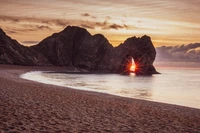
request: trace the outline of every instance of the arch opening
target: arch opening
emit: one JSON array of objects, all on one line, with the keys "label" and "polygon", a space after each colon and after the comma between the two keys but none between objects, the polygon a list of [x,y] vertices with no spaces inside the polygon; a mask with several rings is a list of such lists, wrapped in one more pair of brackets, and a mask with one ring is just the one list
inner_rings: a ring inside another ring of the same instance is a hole
[{"label": "arch opening", "polygon": [[136,66],[135,62],[134,61],[133,56],[131,60],[130,72],[133,73],[135,72]]},{"label": "arch opening", "polygon": [[136,65],[134,60],[132,56],[129,54],[125,56],[122,62],[121,73],[121,74],[125,75],[129,75],[130,73],[134,73],[136,69]]}]

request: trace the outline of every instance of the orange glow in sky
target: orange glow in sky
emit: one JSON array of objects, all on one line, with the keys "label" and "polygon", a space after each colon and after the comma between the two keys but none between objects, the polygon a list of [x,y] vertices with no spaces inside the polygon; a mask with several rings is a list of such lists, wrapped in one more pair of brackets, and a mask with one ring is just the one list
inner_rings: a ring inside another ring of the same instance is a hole
[{"label": "orange glow in sky", "polygon": [[116,46],[125,41],[128,37],[148,35],[152,38],[152,41],[155,46],[170,45],[178,45],[199,42],[200,32],[200,0],[156,0],[152,1],[146,0],[97,0],[93,1],[89,0],[37,0],[32,1],[22,0],[1,0],[0,9],[0,27],[10,36],[25,45],[32,45],[37,43],[46,37],[56,32],[63,30],[66,26],[71,25],[79,26],[87,29],[90,33],[95,34],[101,33],[107,38],[112,45]]}]

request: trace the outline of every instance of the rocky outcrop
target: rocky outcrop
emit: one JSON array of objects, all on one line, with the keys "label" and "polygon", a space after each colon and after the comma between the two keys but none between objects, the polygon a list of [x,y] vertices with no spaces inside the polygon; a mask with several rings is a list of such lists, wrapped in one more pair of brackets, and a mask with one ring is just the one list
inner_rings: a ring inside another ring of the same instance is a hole
[{"label": "rocky outcrop", "polygon": [[[138,75],[158,74],[158,73],[154,67],[153,64],[154,61],[156,56],[156,52],[154,47],[151,41],[150,37],[149,37],[145,35],[144,37],[138,38],[135,37],[129,38],[122,44],[114,48],[109,52],[105,55],[105,57],[101,63],[100,67],[99,68],[100,71],[105,71],[117,73],[123,73],[127,74],[130,73],[130,69],[128,70],[126,69],[130,68],[130,64],[126,63],[129,62],[131,62],[129,58],[129,61],[127,61],[127,56],[130,57],[130,56],[133,58],[136,65],[135,73]],[[125,64],[126,66],[123,65]]]},{"label": "rocky outcrop", "polygon": [[35,65],[40,66],[47,65],[45,66],[51,65],[43,55],[38,52],[33,50],[29,48],[19,44],[17,41],[12,39],[8,36],[5,33],[1,28],[0,30],[0,64],[6,64],[23,65],[31,66]]},{"label": "rocky outcrop", "polygon": [[104,36],[99,34],[93,36],[85,29],[77,27],[73,27],[69,26],[59,33],[54,34],[40,42],[39,44],[31,47],[31,49],[35,50],[35,51],[39,52],[45,56],[51,64],[58,66],[68,66],[79,67],[87,69],[93,71],[98,69],[98,66],[101,62],[105,55],[108,50],[113,48],[112,46]]},{"label": "rocky outcrop", "polygon": [[116,60],[119,60],[119,64],[121,62],[123,62],[124,58],[121,57],[125,57],[128,55],[133,57],[134,61],[136,66],[135,73],[139,75],[148,74],[157,74],[157,73],[153,65],[154,59],[155,61],[156,53],[155,49],[151,41],[150,37],[146,36],[140,37],[142,38],[137,38],[135,37],[129,38],[122,44],[115,48],[115,56]]},{"label": "rocky outcrop", "polygon": [[110,73],[122,73],[128,67],[124,67],[124,63],[126,59],[127,55],[132,56],[137,66],[134,72],[139,75],[144,74],[153,74],[157,73],[153,65],[156,56],[156,52],[154,47],[151,41],[150,37],[146,36],[139,38],[133,37],[128,39],[122,44],[117,47],[113,47],[104,36],[100,34],[92,35],[85,29],[73,26],[67,26],[62,32],[56,33],[49,37],[43,40],[37,45],[33,46],[29,48],[21,45],[7,36],[3,33],[5,35],[0,34],[1,39],[0,41],[0,45],[4,46],[3,51],[1,49],[0,58],[0,62],[8,64],[29,65],[40,65],[67,66],[83,68],[89,70],[93,72]]}]

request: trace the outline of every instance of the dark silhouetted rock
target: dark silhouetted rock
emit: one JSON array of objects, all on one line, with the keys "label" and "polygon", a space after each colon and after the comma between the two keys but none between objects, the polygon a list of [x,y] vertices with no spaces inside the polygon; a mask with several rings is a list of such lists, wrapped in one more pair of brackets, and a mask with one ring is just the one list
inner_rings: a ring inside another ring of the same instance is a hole
[{"label": "dark silhouetted rock", "polygon": [[132,56],[130,54],[126,55],[126,56],[122,61],[121,65],[120,70],[119,69],[120,74],[125,75],[129,75],[131,72],[132,60]]},{"label": "dark silhouetted rock", "polygon": [[113,48],[112,46],[104,36],[99,34],[93,36],[85,29],[77,27],[73,27],[69,26],[59,33],[54,34],[40,42],[39,44],[31,47],[31,49],[33,49],[36,51],[40,52],[48,59],[51,64],[58,66],[70,66],[83,68],[88,69],[92,71],[95,71],[103,58],[107,50]]},{"label": "dark silhouetted rock", "polygon": [[[158,74],[153,65],[156,55],[156,52],[154,47],[151,41],[150,37],[149,37],[145,35],[144,37],[138,38],[135,37],[129,38],[122,44],[114,48],[109,52],[107,54],[101,63],[100,68],[99,66],[100,71],[104,71],[118,73],[127,73],[127,68],[130,68],[130,66],[127,66],[126,59],[127,55],[130,56],[132,56],[136,65],[135,73],[138,75]],[[127,67],[124,67],[124,63],[126,66]]]},{"label": "dark silhouetted rock", "polygon": [[4,47],[0,54],[0,62],[8,64],[29,65],[40,65],[67,66],[83,68],[92,71],[90,72],[113,73],[123,73],[125,70],[127,74],[130,72],[130,68],[127,72],[128,67],[124,67],[127,65],[132,65],[129,63],[131,58],[127,61],[126,56],[133,57],[133,58],[137,66],[134,72],[139,75],[149,74],[153,74],[157,73],[153,65],[155,59],[156,53],[155,49],[151,41],[150,37],[146,36],[139,38],[133,37],[128,39],[122,44],[117,47],[113,47],[104,36],[100,34],[92,35],[85,29],[73,26],[67,26],[62,32],[56,33],[40,42],[38,45],[33,46],[29,48],[21,45],[17,42],[6,36],[4,32],[0,33],[1,40],[0,45]]},{"label": "dark silhouetted rock", "polygon": [[30,65],[28,66],[37,65],[42,65],[40,66],[46,65],[50,65],[45,57],[39,53],[30,49],[30,48],[24,46],[19,44],[17,41],[12,39],[8,36],[5,33],[1,28],[0,30],[0,64],[6,64],[23,65]]}]

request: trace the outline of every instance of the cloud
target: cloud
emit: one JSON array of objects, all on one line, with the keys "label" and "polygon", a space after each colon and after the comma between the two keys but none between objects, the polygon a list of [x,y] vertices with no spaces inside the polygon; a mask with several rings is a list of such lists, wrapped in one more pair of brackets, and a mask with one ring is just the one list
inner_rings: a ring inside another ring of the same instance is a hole
[{"label": "cloud", "polygon": [[34,31],[49,30],[53,30],[48,26],[40,25],[36,25],[26,24],[28,25],[24,25],[21,27],[15,28],[17,27],[13,27],[9,28],[11,27],[6,27],[5,32],[6,30],[6,33],[14,34],[19,33],[30,32]]},{"label": "cloud", "polygon": [[37,29],[42,30],[46,30],[46,29],[50,30],[52,29],[48,26],[40,25],[42,26],[37,26],[36,25]]},{"label": "cloud", "polygon": [[[111,18],[110,16],[106,16],[105,20],[102,22],[88,21],[89,20],[85,21],[81,21],[83,22],[80,24],[81,27],[89,29],[102,28],[100,29],[107,30],[112,29],[116,30],[125,28],[127,29],[130,27],[124,24],[120,25],[121,24],[110,23],[107,21],[111,19]],[[81,16],[86,17],[96,18],[97,17],[90,15],[92,14],[86,13],[82,14],[81,15]]]},{"label": "cloud", "polygon": [[0,20],[5,22],[12,21],[10,22],[15,22],[15,23],[19,22],[19,18],[6,16],[0,16]]},{"label": "cloud", "polygon": [[200,62],[200,43],[194,43],[192,44],[176,46],[164,46],[158,47],[156,48],[157,54],[156,61],[175,61],[192,62]]},{"label": "cloud", "polygon": [[[79,20],[68,19],[70,20],[62,19],[50,19],[31,17],[22,17],[8,16],[4,16],[0,15],[0,21],[2,21],[13,25],[14,24],[18,25],[15,27],[10,28],[6,28],[6,30],[9,30],[11,34],[14,34],[16,32],[28,32],[46,30],[53,30],[58,28],[62,29],[69,25],[74,25],[82,27],[88,29],[94,29],[99,28],[103,30],[110,30],[131,29],[132,27],[128,25],[124,24],[111,23],[107,21],[111,18],[109,16],[102,22],[91,20],[92,21],[86,20],[88,21],[77,19]],[[87,13],[84,13],[83,16],[90,16],[91,18],[91,15]]]},{"label": "cloud", "polygon": [[32,17],[22,17],[8,16],[4,16],[0,15],[0,21],[9,22],[10,22],[23,25],[22,22],[28,22],[33,25],[33,24],[42,25],[46,25],[50,26],[53,25],[61,27],[65,27],[66,26],[69,24],[68,20],[62,19],[48,19]]},{"label": "cloud", "polygon": [[100,28],[103,30],[108,30],[112,29],[116,30],[123,29],[131,29],[132,27],[125,24],[119,25],[121,24],[110,23],[106,20],[102,22],[92,22],[88,21],[84,22],[85,21],[81,22],[84,24],[81,24],[81,27],[87,28],[91,29]]},{"label": "cloud", "polygon": [[103,28],[106,29],[116,29],[114,30],[123,29],[131,29],[131,26],[129,26],[125,24],[121,25],[117,24],[113,23],[115,24],[111,24]]},{"label": "cloud", "polygon": [[114,24],[113,24],[108,27],[111,29],[115,29],[117,30],[123,28],[125,27],[120,25]]},{"label": "cloud", "polygon": [[122,26],[115,24],[113,24],[108,27],[111,29],[116,29],[117,30],[119,28],[124,28]]},{"label": "cloud", "polygon": [[38,44],[40,42],[38,41],[23,41],[20,43],[27,44],[32,44],[30,45],[34,44]]},{"label": "cloud", "polygon": [[81,24],[81,27],[89,29],[95,29],[95,27],[85,24]]},{"label": "cloud", "polygon": [[91,16],[89,13],[83,13],[85,14],[80,14],[85,17]]},{"label": "cloud", "polygon": [[108,30],[112,29],[116,30],[123,29],[132,29],[132,26],[126,25],[127,24],[123,24],[119,25],[121,24],[110,23],[106,20],[102,22],[87,21],[82,21],[78,23],[81,23],[76,25],[79,26],[80,26],[84,28],[91,29],[99,28],[103,30]]},{"label": "cloud", "polygon": [[100,27],[102,27],[103,30],[103,27],[106,27],[108,23],[107,24],[107,20],[103,21],[105,22],[97,22],[96,21],[95,26]]},{"label": "cloud", "polygon": [[65,27],[70,23],[66,20],[58,19],[56,20],[48,21],[51,23],[58,26]]},{"label": "cloud", "polygon": [[83,13],[82,15],[81,13],[81,16],[86,17],[90,17],[94,19],[95,18],[97,17],[90,15],[92,14],[87,13]]},{"label": "cloud", "polygon": [[15,34],[19,32],[12,30],[6,30],[5,29],[6,33],[11,34]]},{"label": "cloud", "polygon": [[107,21],[108,20],[112,18],[110,16],[106,16]]}]

